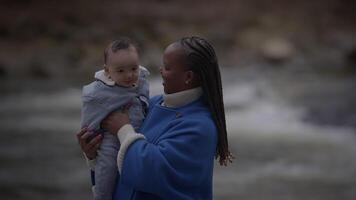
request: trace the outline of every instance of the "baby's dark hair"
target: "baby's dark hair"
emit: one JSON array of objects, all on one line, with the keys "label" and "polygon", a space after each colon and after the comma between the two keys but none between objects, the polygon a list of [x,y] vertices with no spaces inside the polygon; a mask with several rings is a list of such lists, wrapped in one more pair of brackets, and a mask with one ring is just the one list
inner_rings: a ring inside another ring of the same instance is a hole
[{"label": "baby's dark hair", "polygon": [[215,53],[214,48],[210,45],[208,41],[202,38],[198,37],[186,37],[177,41],[178,44],[180,44],[184,51],[185,55],[185,65],[191,70],[198,75],[201,81],[201,85],[210,110],[214,121],[217,127],[218,135],[218,142],[216,152],[216,157],[219,158],[220,165],[226,165],[230,162],[232,162],[233,157],[229,150],[226,126],[223,96],[221,78],[217,57]]},{"label": "baby's dark hair", "polygon": [[136,42],[127,37],[120,37],[120,38],[113,40],[104,51],[104,64],[106,64],[109,54],[110,51],[115,52],[119,51],[117,50],[127,49],[130,47],[134,47],[138,53],[138,46]]}]

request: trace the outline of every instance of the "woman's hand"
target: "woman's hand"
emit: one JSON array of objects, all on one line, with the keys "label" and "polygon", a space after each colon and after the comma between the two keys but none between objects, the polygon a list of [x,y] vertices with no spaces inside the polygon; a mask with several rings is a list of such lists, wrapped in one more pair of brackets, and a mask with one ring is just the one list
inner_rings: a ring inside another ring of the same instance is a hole
[{"label": "woman's hand", "polygon": [[101,126],[103,128],[110,132],[111,134],[116,135],[119,129],[126,124],[130,124],[130,122],[128,114],[129,106],[127,106],[120,112],[116,111],[111,113],[102,121]]},{"label": "woman's hand", "polygon": [[96,157],[98,148],[99,148],[102,141],[102,135],[100,134],[96,136],[89,141],[87,141],[91,134],[94,134],[91,132],[89,132],[87,128],[83,128],[76,134],[78,142],[79,143],[82,150],[85,154],[87,158],[91,160],[95,158]]}]

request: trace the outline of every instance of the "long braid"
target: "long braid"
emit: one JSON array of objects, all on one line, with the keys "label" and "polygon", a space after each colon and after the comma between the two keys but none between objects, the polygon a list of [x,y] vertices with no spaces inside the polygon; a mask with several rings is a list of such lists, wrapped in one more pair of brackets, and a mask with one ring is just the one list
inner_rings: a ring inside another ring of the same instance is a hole
[{"label": "long braid", "polygon": [[186,62],[187,65],[191,70],[199,75],[204,94],[208,103],[214,121],[217,127],[218,131],[218,143],[216,153],[216,158],[219,158],[220,165],[227,165],[227,163],[232,161],[232,156],[228,148],[228,143],[226,125],[224,108],[222,87],[221,78],[220,72],[216,55],[214,50],[212,46],[205,40],[201,38],[197,37],[185,37],[178,41],[183,48],[187,57]]}]

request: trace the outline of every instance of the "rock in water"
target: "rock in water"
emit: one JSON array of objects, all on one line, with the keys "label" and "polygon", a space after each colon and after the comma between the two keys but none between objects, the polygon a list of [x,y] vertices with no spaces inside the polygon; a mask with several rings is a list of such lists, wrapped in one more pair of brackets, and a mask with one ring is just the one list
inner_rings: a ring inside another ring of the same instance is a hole
[{"label": "rock in water", "polygon": [[285,39],[281,38],[270,38],[272,39],[267,39],[262,45],[260,49],[260,52],[263,58],[265,58],[267,61],[280,63],[283,62],[290,60],[295,54],[296,50],[293,44],[289,41]]}]

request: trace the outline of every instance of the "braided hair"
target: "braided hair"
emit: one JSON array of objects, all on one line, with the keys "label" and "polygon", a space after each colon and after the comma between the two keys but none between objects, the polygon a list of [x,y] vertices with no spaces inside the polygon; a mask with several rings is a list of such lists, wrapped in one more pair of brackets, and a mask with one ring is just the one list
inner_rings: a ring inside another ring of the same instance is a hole
[{"label": "braided hair", "polygon": [[226,166],[228,162],[232,162],[232,156],[228,148],[228,143],[224,108],[222,88],[221,77],[217,57],[213,48],[205,39],[198,37],[185,37],[177,41],[176,43],[180,44],[184,52],[185,59],[183,59],[187,68],[197,74],[200,80],[202,88],[214,121],[217,127],[218,133],[218,143],[215,156],[219,161],[220,165],[224,165]]}]

